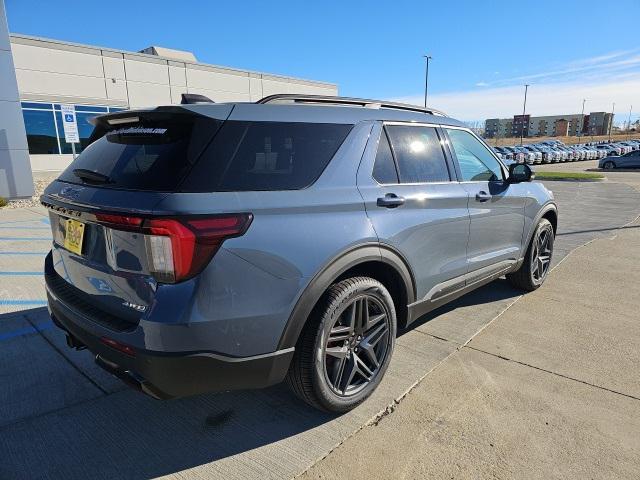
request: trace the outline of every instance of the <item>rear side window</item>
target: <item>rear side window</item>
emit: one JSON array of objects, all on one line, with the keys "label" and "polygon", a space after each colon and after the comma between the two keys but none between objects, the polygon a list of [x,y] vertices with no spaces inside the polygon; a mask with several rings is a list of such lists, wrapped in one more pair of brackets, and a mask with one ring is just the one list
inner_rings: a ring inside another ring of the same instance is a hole
[{"label": "rear side window", "polygon": [[395,164],[387,136],[384,130],[381,133],[373,171],[373,177],[379,184],[387,184],[398,183],[398,176]]},{"label": "rear side window", "polygon": [[333,124],[286,122],[254,122],[226,121],[203,155],[181,187],[181,191],[196,192],[219,191],[257,191],[302,189],[312,184],[320,175],[345,139],[353,125]]},{"label": "rear side window", "polygon": [[397,164],[401,183],[445,182],[450,180],[449,172],[443,150],[435,128],[431,127],[390,125],[386,127]]},{"label": "rear side window", "polygon": [[[106,188],[116,188],[140,190],[174,191],[182,181],[221,125],[220,121],[205,117],[186,116],[182,118],[177,116],[170,121],[149,121],[133,125],[125,125],[110,131],[87,147],[60,176],[61,180],[72,183],[94,183]],[[82,171],[95,172],[92,180],[78,173]]]}]

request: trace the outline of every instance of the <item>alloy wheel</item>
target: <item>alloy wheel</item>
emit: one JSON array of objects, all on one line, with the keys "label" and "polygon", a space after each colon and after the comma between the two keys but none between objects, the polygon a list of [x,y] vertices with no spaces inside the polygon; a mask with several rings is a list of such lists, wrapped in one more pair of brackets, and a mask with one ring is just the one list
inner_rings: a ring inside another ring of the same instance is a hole
[{"label": "alloy wheel", "polygon": [[552,257],[553,243],[553,234],[551,228],[544,228],[539,231],[533,245],[531,263],[531,273],[533,278],[536,283],[541,283],[547,275]]},{"label": "alloy wheel", "polygon": [[375,379],[385,361],[389,348],[390,320],[388,312],[381,301],[373,295],[364,294],[356,297],[341,312],[327,335],[323,353],[324,371],[328,384],[335,394],[344,397],[350,397],[361,391]]}]

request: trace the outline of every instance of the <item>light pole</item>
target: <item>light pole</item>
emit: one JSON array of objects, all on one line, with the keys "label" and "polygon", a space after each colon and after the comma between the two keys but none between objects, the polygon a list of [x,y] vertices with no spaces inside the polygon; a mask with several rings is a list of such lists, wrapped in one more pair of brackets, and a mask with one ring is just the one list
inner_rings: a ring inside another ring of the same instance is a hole
[{"label": "light pole", "polygon": [[629,111],[627,126],[627,140],[629,140],[630,136],[630,119],[632,111],[632,106],[631,104]]},{"label": "light pole", "polygon": [[423,56],[426,60],[425,84],[424,103],[425,110],[427,107],[428,85],[429,64],[429,62],[432,58],[431,56],[427,55],[423,55]]},{"label": "light pole", "polygon": [[613,122],[615,109],[615,102],[613,102],[612,109],[611,117],[611,121],[609,127],[609,134],[608,141],[610,144],[611,140],[611,134],[613,126]]},{"label": "light pole", "polygon": [[524,102],[523,107],[523,111],[521,127],[521,132],[520,145],[523,145],[524,125],[526,111],[526,107],[527,95],[529,84],[525,84]]},{"label": "light pole", "polygon": [[586,99],[583,99],[582,108],[582,110],[580,122],[580,128],[578,131],[578,135],[576,136],[581,137],[582,131],[582,130],[584,127],[584,109],[586,101]]}]

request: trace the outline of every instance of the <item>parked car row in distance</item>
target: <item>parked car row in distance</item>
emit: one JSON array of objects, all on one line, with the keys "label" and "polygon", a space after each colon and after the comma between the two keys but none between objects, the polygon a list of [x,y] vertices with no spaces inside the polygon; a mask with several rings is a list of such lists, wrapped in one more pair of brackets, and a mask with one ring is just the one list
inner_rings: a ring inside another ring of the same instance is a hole
[{"label": "parked car row in distance", "polygon": [[[514,146],[492,147],[502,160],[508,163],[521,163],[536,164],[591,160],[601,160],[611,156],[623,156],[632,152],[640,151],[640,140],[632,140],[607,143],[566,145],[558,140],[550,140],[537,143]],[[600,161],[602,165],[607,162]]]}]

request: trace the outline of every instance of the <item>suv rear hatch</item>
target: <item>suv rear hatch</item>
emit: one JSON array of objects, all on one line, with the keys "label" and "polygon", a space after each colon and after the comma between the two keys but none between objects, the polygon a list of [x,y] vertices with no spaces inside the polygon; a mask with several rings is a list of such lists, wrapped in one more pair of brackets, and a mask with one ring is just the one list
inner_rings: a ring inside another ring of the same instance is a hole
[{"label": "suv rear hatch", "polygon": [[[114,330],[126,330],[134,327],[153,302],[158,282],[171,283],[193,276],[221,243],[221,235],[232,235],[245,229],[251,218],[233,215],[200,217],[179,216],[174,212],[158,212],[155,207],[179,185],[232,110],[230,105],[195,105],[186,107],[160,107],[150,111],[127,112],[97,117],[92,142],[61,176],[47,188],[40,201],[48,208],[53,236],[53,249],[45,267],[46,281],[51,292],[66,304]],[[206,115],[198,111],[206,108]]]}]

